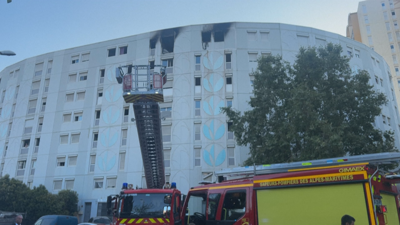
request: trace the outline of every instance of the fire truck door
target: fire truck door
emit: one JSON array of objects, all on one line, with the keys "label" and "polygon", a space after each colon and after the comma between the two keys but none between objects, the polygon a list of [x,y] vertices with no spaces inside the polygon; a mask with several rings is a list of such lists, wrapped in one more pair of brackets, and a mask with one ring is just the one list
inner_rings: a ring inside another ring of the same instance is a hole
[{"label": "fire truck door", "polygon": [[177,193],[174,197],[173,213],[174,219],[174,224],[177,225],[181,224],[182,222],[180,218],[180,212],[181,206],[180,195],[178,194]]},{"label": "fire truck door", "polygon": [[209,192],[207,198],[206,217],[206,225],[219,225],[220,223],[220,210],[221,212],[219,205],[220,205],[220,201],[223,191],[223,190],[219,189],[221,190],[213,190]]},{"label": "fire truck door", "polygon": [[239,224],[246,224],[246,220],[248,225],[248,220],[243,218],[248,210],[249,207],[246,207],[247,193],[250,191],[246,189],[238,189],[236,190],[229,190],[225,192],[221,201],[222,205],[221,210],[220,221],[219,225],[232,225],[239,221],[239,219],[243,221]]},{"label": "fire truck door", "polygon": [[383,212],[385,221],[385,224],[389,224],[391,225],[395,224],[399,224],[399,220],[397,207],[396,204],[396,199],[395,195],[388,194],[384,193],[381,192],[380,194],[382,198],[382,205],[386,206],[387,211],[385,212]]}]

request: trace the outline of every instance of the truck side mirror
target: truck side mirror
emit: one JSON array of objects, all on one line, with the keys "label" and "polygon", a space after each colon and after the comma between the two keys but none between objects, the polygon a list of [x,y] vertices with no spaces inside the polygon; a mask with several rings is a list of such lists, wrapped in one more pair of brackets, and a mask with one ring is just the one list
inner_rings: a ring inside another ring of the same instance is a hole
[{"label": "truck side mirror", "polygon": [[169,204],[167,205],[171,204],[172,200],[171,195],[168,195],[164,196],[164,204]]}]

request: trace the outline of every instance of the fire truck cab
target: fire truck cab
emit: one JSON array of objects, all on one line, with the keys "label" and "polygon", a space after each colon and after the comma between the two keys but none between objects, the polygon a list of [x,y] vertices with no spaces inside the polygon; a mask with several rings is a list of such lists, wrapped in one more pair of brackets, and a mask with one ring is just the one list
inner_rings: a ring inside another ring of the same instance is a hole
[{"label": "fire truck cab", "polygon": [[217,172],[219,183],[200,186],[191,189],[184,203],[181,217],[184,218],[182,225],[263,225],[320,224],[331,225],[340,224],[342,215],[350,215],[356,219],[356,224],[367,224],[371,225],[384,224],[399,224],[399,192],[397,184],[400,180],[400,176],[384,171],[382,165],[400,162],[400,153],[381,153],[376,154],[299,162],[235,168],[222,170]]}]

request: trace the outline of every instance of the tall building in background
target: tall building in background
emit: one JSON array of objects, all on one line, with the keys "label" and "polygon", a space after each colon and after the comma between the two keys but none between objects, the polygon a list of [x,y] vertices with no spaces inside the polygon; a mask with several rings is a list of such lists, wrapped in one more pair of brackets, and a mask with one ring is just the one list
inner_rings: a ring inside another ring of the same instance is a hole
[{"label": "tall building in background", "polygon": [[365,44],[382,56],[388,64],[390,68],[390,72],[393,80],[397,85],[394,85],[397,99],[397,104],[400,105],[400,94],[399,90],[400,80],[400,24],[400,0],[367,0],[359,3],[358,10],[356,13],[350,13],[348,17],[348,24],[346,34],[347,37]]},{"label": "tall building in background", "polygon": [[138,134],[131,105],[125,103],[122,94],[122,86],[115,80],[115,67],[127,65],[165,65],[168,78],[164,92],[164,102],[160,104],[164,161],[166,176],[164,180],[177,183],[177,187],[184,193],[201,181],[216,181],[213,172],[219,169],[240,166],[248,157],[249,148],[236,145],[233,133],[228,130],[231,123],[219,108],[229,106],[241,111],[250,110],[248,103],[252,94],[254,77],[250,74],[257,66],[257,58],[263,55],[281,55],[284,60],[294,63],[300,46],[322,46],[330,42],[341,45],[344,50],[343,54],[351,56],[350,65],[353,70],[363,69],[374,72],[369,83],[388,96],[389,101],[375,121],[374,126],[382,130],[393,130],[395,134],[395,146],[400,149],[399,120],[388,65],[382,57],[370,48],[361,43],[339,35],[307,27],[270,23],[226,23],[187,26],[145,33],[48,53],[29,58],[9,66],[0,72],[0,176],[8,174],[32,187],[42,184],[53,194],[63,189],[73,189],[79,193],[80,221],[87,221],[90,217],[106,215],[106,196],[119,193],[123,182],[144,187],[145,183]]}]

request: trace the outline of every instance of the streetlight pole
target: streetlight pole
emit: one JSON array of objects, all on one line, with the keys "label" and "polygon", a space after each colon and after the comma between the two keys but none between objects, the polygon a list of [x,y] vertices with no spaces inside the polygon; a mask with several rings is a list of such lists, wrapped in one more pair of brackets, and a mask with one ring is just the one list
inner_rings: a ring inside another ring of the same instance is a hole
[{"label": "streetlight pole", "polygon": [[17,54],[12,51],[6,50],[3,51],[0,51],[0,55],[10,56],[14,56]]}]

